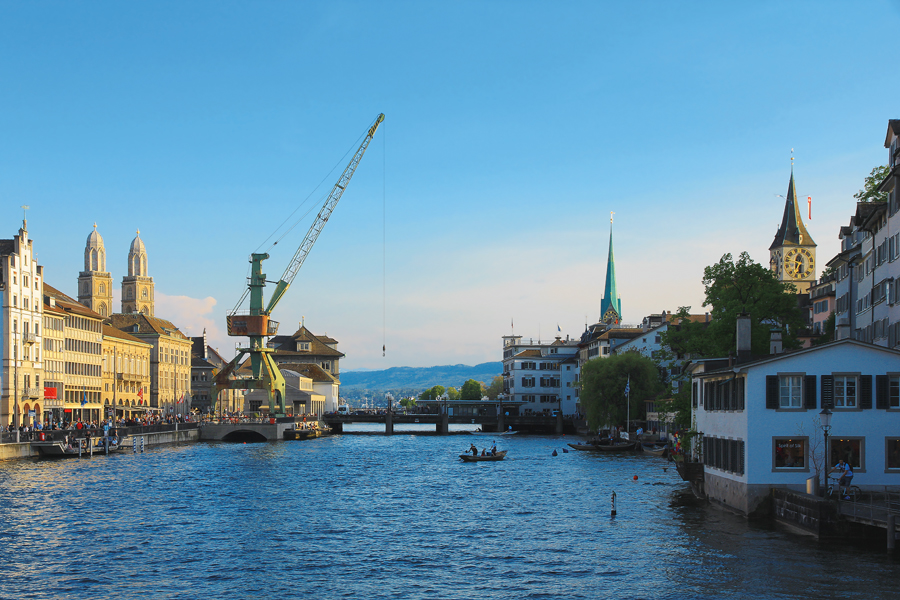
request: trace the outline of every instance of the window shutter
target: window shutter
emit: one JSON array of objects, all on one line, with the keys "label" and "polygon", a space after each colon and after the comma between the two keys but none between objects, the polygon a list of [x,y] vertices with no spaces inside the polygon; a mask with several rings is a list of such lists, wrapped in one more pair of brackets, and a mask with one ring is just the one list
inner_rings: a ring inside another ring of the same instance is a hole
[{"label": "window shutter", "polygon": [[889,391],[889,379],[887,375],[876,375],[875,381],[876,409],[885,409],[889,408],[888,389]]},{"label": "window shutter", "polygon": [[833,375],[821,375],[821,408],[833,408]]},{"label": "window shutter", "polygon": [[817,406],[816,381],[816,375],[805,375],[804,390],[804,407],[807,409],[815,409]]},{"label": "window shutter", "polygon": [[872,409],[872,375],[860,375],[860,387],[859,407],[862,409]]},{"label": "window shutter", "polygon": [[777,375],[766,375],[766,409],[777,409],[779,406],[779,379]]}]

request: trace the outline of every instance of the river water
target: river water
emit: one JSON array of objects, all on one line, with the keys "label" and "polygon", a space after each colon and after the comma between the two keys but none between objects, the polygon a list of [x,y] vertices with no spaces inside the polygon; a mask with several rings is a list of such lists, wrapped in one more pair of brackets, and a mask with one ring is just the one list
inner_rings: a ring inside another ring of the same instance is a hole
[{"label": "river water", "polygon": [[[380,426],[356,426],[363,432],[305,441],[258,444],[192,444],[89,459],[16,461],[0,465],[0,598],[234,598],[263,597],[483,599],[560,598],[856,598],[897,598],[900,561],[879,547],[828,545],[691,502],[686,486],[665,460],[639,455],[613,456],[561,450],[574,439],[565,436],[411,435],[399,428],[392,438],[378,434]],[[482,448],[494,440],[510,453],[503,463],[463,463],[457,458],[473,441]],[[617,492],[617,517],[610,517],[610,495]]]}]

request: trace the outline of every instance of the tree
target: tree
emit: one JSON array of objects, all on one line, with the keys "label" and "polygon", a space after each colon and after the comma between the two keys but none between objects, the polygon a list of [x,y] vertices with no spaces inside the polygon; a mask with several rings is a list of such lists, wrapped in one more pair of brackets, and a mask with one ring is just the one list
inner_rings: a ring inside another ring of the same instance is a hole
[{"label": "tree", "polygon": [[737,261],[732,260],[732,254],[725,254],[716,265],[705,267],[703,281],[706,293],[705,305],[712,307],[710,323],[703,334],[706,340],[686,340],[688,346],[697,350],[700,356],[725,356],[736,351],[736,324],[738,316],[744,313],[749,315],[751,322],[751,353],[757,355],[768,355],[771,329],[775,327],[782,329],[783,347],[788,348],[800,347],[795,335],[803,325],[803,320],[796,297],[794,285],[779,282],[772,271],[753,261],[747,252],[742,252]]},{"label": "tree", "polygon": [[437,385],[425,391],[418,397],[423,400],[435,400],[444,394],[445,390],[444,386]]},{"label": "tree", "polygon": [[460,391],[453,387],[447,387],[446,391],[449,400],[458,400],[460,397]]},{"label": "tree", "polygon": [[881,202],[887,200],[887,192],[879,191],[878,188],[885,178],[890,173],[890,169],[886,164],[872,169],[871,174],[864,179],[864,188],[853,195],[860,202]]},{"label": "tree", "polygon": [[811,345],[819,345],[830,342],[834,340],[835,326],[836,321],[835,312],[832,311],[823,324],[823,332],[819,337],[812,340]]},{"label": "tree", "polygon": [[503,385],[504,381],[502,376],[498,375],[499,376],[494,376],[490,385],[486,390],[485,394],[491,401],[496,400],[499,394],[503,392]]},{"label": "tree", "polygon": [[482,383],[470,378],[463,384],[460,395],[460,400],[480,400],[483,394]]},{"label": "tree", "polygon": [[654,361],[636,352],[627,352],[620,355],[613,355],[608,358],[596,358],[588,361],[583,365],[581,373],[581,403],[585,408],[589,430],[594,431],[604,426],[627,425],[628,406],[626,402],[626,384],[629,384],[630,414],[632,420],[641,420],[645,412],[644,402],[657,399],[665,389],[659,377],[659,372]]}]

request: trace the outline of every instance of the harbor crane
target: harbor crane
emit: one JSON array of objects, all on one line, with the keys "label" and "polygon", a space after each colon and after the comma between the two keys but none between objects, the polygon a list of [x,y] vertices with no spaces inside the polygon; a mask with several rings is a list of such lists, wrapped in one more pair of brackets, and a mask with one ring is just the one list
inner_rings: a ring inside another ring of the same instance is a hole
[{"label": "harbor crane", "polygon": [[[220,392],[226,389],[263,389],[267,392],[270,415],[285,415],[285,380],[272,356],[274,349],[266,347],[264,338],[277,335],[278,323],[269,317],[294,280],[345,190],[377,129],[384,119],[384,114],[379,114],[329,195],[275,288],[270,300],[265,305],[263,290],[266,284],[266,276],[262,269],[262,262],[270,257],[268,253],[253,253],[250,258],[251,270],[247,285],[250,298],[249,310],[242,311],[234,310],[227,316],[227,332],[229,336],[249,337],[249,348],[239,348],[236,357],[214,376],[210,391],[214,412],[217,406]],[[237,379],[232,376],[245,354],[250,356],[251,377]]]}]

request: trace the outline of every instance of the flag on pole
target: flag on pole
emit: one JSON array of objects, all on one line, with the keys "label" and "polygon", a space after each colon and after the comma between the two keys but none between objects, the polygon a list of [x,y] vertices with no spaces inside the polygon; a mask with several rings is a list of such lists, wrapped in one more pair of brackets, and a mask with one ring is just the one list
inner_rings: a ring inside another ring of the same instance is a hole
[{"label": "flag on pole", "polygon": [[811,196],[809,196],[807,197],[808,209],[808,217],[811,221]]},{"label": "flag on pole", "polygon": [[629,376],[626,384],[625,391],[626,396],[630,394],[630,374]]},{"label": "flag on pole", "polygon": [[83,396],[81,404],[81,406],[85,406],[87,404],[86,389],[84,385],[83,387]]},{"label": "flag on pole", "polygon": [[178,404],[182,404],[184,401],[184,394],[183,391],[179,400],[178,399]]},{"label": "flag on pole", "polygon": [[143,405],[143,389],[141,385],[138,392],[139,404]]},{"label": "flag on pole", "polygon": [[558,332],[562,333],[561,332],[561,329],[559,325],[558,326]]}]

